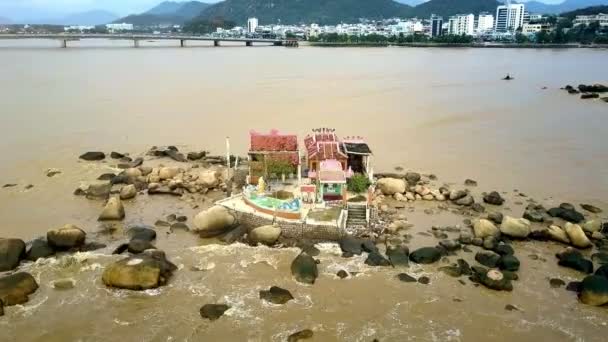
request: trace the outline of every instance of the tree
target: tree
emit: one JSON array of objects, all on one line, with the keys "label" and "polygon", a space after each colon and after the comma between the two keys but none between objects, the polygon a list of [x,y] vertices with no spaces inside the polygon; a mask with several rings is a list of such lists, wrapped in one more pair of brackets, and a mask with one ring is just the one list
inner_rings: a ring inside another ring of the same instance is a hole
[{"label": "tree", "polygon": [[530,42],[527,36],[517,31],[515,39],[518,44],[522,44]]},{"label": "tree", "polygon": [[357,173],[352,176],[352,177],[348,179],[347,183],[347,187],[349,191],[356,193],[361,193],[367,190],[370,184],[368,177],[363,174]]}]

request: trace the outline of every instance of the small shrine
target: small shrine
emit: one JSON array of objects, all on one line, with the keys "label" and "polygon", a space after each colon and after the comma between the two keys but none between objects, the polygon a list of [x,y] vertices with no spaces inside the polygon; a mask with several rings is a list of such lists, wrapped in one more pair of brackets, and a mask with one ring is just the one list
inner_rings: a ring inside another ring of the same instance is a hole
[{"label": "small shrine", "polygon": [[332,225],[344,229],[351,221],[363,218],[364,224],[369,216],[369,204],[373,195],[372,178],[372,170],[370,164],[372,152],[363,138],[350,136],[340,140],[334,129],[326,128],[313,129],[304,139],[306,157],[301,159],[297,135],[293,134],[284,134],[275,129],[267,133],[250,132],[250,142],[248,154],[249,164],[249,172],[246,185],[242,193],[219,202],[229,208],[269,219],[293,221],[310,225]]},{"label": "small shrine", "polygon": [[264,177],[267,181],[272,178],[287,177],[291,177],[300,174],[300,157],[297,134],[282,134],[277,130],[271,130],[268,134],[264,134],[253,131],[250,132],[250,145],[248,154],[249,158],[249,183],[255,185],[260,177]]}]

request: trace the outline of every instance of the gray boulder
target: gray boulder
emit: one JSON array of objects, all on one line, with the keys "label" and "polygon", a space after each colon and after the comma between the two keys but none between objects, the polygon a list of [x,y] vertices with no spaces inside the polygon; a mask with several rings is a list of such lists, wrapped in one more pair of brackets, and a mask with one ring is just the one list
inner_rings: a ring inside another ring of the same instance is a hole
[{"label": "gray boulder", "polygon": [[263,226],[255,228],[251,230],[248,236],[251,243],[255,244],[260,243],[267,245],[273,245],[277,241],[281,234],[281,227],[274,225],[266,225],[268,226]]},{"label": "gray boulder", "polygon": [[570,240],[568,236],[564,230],[560,227],[555,225],[552,225],[547,228],[547,233],[550,239],[554,241],[560,242],[566,244],[570,244]]},{"label": "gray boulder", "polygon": [[118,220],[122,220],[125,216],[125,212],[124,207],[119,197],[111,197],[107,202],[102,212],[98,218],[99,221]]},{"label": "gray boulder", "polygon": [[87,152],[79,156],[79,158],[88,161],[99,161],[105,159],[105,153],[101,152],[93,151],[89,151],[91,152]]},{"label": "gray boulder", "polygon": [[410,255],[410,260],[416,263],[421,264],[428,264],[433,263],[437,261],[441,258],[442,253],[438,248],[434,247],[423,247],[413,251]]},{"label": "gray boulder", "polygon": [[38,260],[40,258],[46,258],[55,254],[55,250],[50,246],[45,239],[39,238],[41,239],[36,239],[32,241],[28,250],[27,249],[26,258],[27,260],[34,261]]},{"label": "gray boulder", "polygon": [[294,298],[291,293],[287,290],[276,286],[272,286],[269,290],[263,290],[259,292],[259,297],[261,299],[274,304],[281,305],[286,303]]},{"label": "gray boulder", "polygon": [[509,216],[505,216],[502,223],[500,227],[500,232],[508,236],[515,238],[523,239],[527,237],[531,232],[530,223],[527,219],[521,218],[514,218]]},{"label": "gray boulder", "polygon": [[484,239],[489,236],[497,236],[500,234],[500,230],[490,221],[485,219],[480,219],[475,221],[473,228],[475,236],[479,238]]},{"label": "gray boulder", "polygon": [[573,224],[568,221],[565,225],[564,229],[570,240],[572,245],[579,248],[587,248],[592,246],[592,244],[585,234],[582,228],[577,224]]},{"label": "gray boulder", "polygon": [[9,306],[26,303],[29,299],[29,295],[33,293],[38,289],[38,285],[33,276],[25,272],[19,272],[0,278],[0,300],[5,306]]},{"label": "gray boulder", "polygon": [[225,207],[219,206],[215,206],[201,212],[195,216],[193,222],[194,226],[193,230],[203,237],[213,237],[226,232],[236,224],[236,220]]},{"label": "gray boulder", "polygon": [[483,201],[486,203],[494,205],[502,205],[505,201],[497,191],[493,191],[483,197]]},{"label": "gray boulder", "polygon": [[85,243],[86,233],[81,229],[74,225],[68,224],[60,228],[51,230],[47,232],[47,239],[48,245],[54,249],[59,250],[67,250],[73,248],[77,248],[81,246]]},{"label": "gray boulder", "polygon": [[225,304],[207,304],[200,308],[200,316],[211,321],[213,321],[219,319],[226,311],[230,309],[230,306],[229,306]]},{"label": "gray boulder", "polygon": [[292,274],[298,282],[313,284],[318,276],[318,272],[317,265],[316,261],[310,256],[304,253],[300,253],[293,261],[291,265],[291,270]]},{"label": "gray boulder", "polygon": [[583,303],[588,305],[599,306],[603,305],[608,304],[608,278],[602,276],[594,275],[585,277],[580,286],[580,290],[578,298]]},{"label": "gray boulder", "polygon": [[108,198],[111,191],[112,185],[110,182],[104,181],[98,181],[100,182],[95,182],[89,185],[86,189],[85,193],[87,198],[92,199],[104,199]]},{"label": "gray boulder", "polygon": [[26,247],[24,241],[17,239],[0,239],[0,272],[9,271],[15,269],[19,265],[20,261],[24,258],[25,254],[25,249]]},{"label": "gray boulder", "polygon": [[474,198],[469,194],[467,194],[467,195],[454,201],[453,202],[458,205],[463,206],[471,206],[474,202]]},{"label": "gray boulder", "polygon": [[392,196],[397,193],[404,193],[406,190],[406,184],[403,179],[389,178],[383,178],[378,180],[376,186],[380,189],[383,194],[388,196]]},{"label": "gray boulder", "polygon": [[421,177],[422,176],[418,173],[414,172],[408,172],[407,174],[406,172],[405,178],[408,184],[411,185],[415,185],[420,181]]},{"label": "gray boulder", "polygon": [[102,275],[102,280],[105,285],[111,287],[134,290],[144,290],[158,287],[166,284],[168,280],[177,267],[166,259],[164,252],[157,250],[148,250],[143,253],[138,255],[125,258],[107,266]]},{"label": "gray boulder", "polygon": [[130,184],[122,187],[120,191],[120,195],[119,196],[121,200],[127,200],[136,197],[137,193],[137,189],[134,184]]}]

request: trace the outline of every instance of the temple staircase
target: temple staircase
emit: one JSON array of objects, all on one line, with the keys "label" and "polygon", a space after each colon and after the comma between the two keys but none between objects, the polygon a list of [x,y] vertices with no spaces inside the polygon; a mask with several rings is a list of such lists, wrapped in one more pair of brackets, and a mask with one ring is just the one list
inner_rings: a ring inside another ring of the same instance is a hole
[{"label": "temple staircase", "polygon": [[366,205],[349,204],[349,202],[348,206],[347,227],[367,227],[368,222],[367,221],[367,209]]}]

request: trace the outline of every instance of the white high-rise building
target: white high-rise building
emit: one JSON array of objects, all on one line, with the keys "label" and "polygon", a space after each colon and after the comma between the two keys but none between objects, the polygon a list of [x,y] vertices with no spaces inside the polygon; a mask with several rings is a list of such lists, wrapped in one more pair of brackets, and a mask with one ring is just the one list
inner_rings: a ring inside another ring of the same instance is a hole
[{"label": "white high-rise building", "polygon": [[480,34],[486,33],[492,31],[494,27],[494,16],[491,14],[483,12],[479,14],[478,18],[477,33]]},{"label": "white high-rise building", "polygon": [[455,35],[474,35],[474,28],[475,16],[472,14],[468,14],[466,15],[456,15],[449,18],[448,27],[448,34]]},{"label": "white high-rise building", "polygon": [[525,9],[524,4],[512,4],[508,5],[502,5],[497,7],[496,18],[496,23],[494,29],[497,32],[505,32],[509,31],[513,32],[517,30],[518,28],[523,27],[525,14]]},{"label": "white high-rise building", "polygon": [[257,27],[258,27],[258,19],[256,18],[249,18],[247,22],[247,29],[248,33],[253,33],[255,32]]}]

